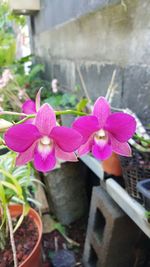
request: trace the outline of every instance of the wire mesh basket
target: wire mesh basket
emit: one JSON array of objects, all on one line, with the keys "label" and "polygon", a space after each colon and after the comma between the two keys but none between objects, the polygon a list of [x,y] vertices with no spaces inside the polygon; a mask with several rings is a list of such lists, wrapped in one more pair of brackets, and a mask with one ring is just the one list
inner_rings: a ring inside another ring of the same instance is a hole
[{"label": "wire mesh basket", "polygon": [[125,187],[127,191],[129,194],[130,195],[141,203],[143,202],[141,197],[137,190],[137,182],[142,180],[150,178],[150,152],[140,152],[134,148],[132,146],[132,157],[128,158],[129,157],[120,157],[121,159],[121,164],[123,172],[123,176],[125,183]]}]

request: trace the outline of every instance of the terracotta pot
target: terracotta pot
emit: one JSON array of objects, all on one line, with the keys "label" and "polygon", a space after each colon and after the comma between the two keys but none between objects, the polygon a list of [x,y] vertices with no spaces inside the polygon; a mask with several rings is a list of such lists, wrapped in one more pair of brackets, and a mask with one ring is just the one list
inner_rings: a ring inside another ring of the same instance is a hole
[{"label": "terracotta pot", "polygon": [[[33,219],[36,226],[38,230],[39,236],[36,244],[34,248],[30,254],[26,259],[26,260],[19,265],[19,267],[42,267],[41,252],[41,247],[42,229],[42,223],[40,217],[36,211],[34,209],[30,208],[30,210],[28,214],[29,217]],[[12,217],[15,217],[21,214],[22,212],[22,206],[18,205],[13,205],[9,207],[10,211]]]},{"label": "terracotta pot", "polygon": [[121,176],[122,174],[121,164],[120,161],[119,156],[115,153],[113,152],[111,157],[106,160],[102,161],[102,164],[104,172],[107,172],[105,173],[110,174],[116,176]]}]

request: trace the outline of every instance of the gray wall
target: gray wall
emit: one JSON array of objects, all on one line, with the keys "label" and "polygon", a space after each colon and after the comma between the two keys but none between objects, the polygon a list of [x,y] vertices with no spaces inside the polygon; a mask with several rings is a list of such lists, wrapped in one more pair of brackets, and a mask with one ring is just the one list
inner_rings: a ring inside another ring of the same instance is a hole
[{"label": "gray wall", "polygon": [[94,100],[100,95],[105,95],[114,69],[117,69],[116,82],[118,85],[116,93],[113,99],[113,105],[120,107],[128,107],[138,114],[145,123],[150,122],[149,116],[150,110],[150,0],[108,0],[43,0],[41,4],[41,10],[36,16],[32,18],[32,28],[34,48],[34,53],[38,56],[38,60],[46,65],[46,70],[45,77],[50,80],[55,77],[64,85],[70,88],[74,88],[76,84],[80,84],[77,66],[80,70],[91,98]]}]

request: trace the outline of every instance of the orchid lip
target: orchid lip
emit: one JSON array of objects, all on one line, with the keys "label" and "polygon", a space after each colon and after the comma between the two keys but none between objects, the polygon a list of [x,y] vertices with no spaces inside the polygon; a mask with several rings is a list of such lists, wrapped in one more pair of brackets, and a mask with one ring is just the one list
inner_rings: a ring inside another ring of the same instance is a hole
[{"label": "orchid lip", "polygon": [[43,156],[44,157],[45,157],[52,151],[53,147],[53,140],[51,139],[47,136],[43,136],[40,140],[38,144],[38,148],[39,154],[40,152]]},{"label": "orchid lip", "polygon": [[101,129],[95,133],[94,136],[94,140],[96,144],[102,147],[106,145],[108,142],[108,136],[107,132],[102,129]]},{"label": "orchid lip", "polygon": [[52,144],[52,140],[47,136],[43,136],[40,140],[41,144],[44,145],[51,145]]},{"label": "orchid lip", "polygon": [[94,138],[94,139],[98,141],[101,140],[107,140],[108,139],[107,132],[102,129],[101,129],[95,133]]}]

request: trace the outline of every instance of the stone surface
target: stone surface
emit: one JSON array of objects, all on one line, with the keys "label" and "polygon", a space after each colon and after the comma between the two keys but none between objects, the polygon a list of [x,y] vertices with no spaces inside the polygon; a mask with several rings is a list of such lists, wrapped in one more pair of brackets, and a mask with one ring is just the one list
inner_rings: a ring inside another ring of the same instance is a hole
[{"label": "stone surface", "polygon": [[66,23],[70,21],[75,20],[89,13],[93,12],[97,9],[102,9],[102,8],[110,6],[120,2],[120,0],[89,0],[91,1],[83,0],[79,0],[73,1],[75,0],[70,0],[66,2],[66,0],[60,0],[62,1],[56,0],[50,0],[52,1],[47,0],[43,0],[41,3],[41,12],[36,16],[35,21],[36,28],[36,32],[39,32],[50,28],[55,26],[55,27]]},{"label": "stone surface", "polygon": [[[36,186],[35,199],[41,204],[40,211],[42,213],[48,212],[49,211],[49,207],[47,199],[44,188],[41,184],[37,183],[34,185]],[[40,177],[38,175],[37,179],[41,181]]]},{"label": "stone surface", "polygon": [[[149,70],[150,64],[150,52],[149,48],[150,38],[150,34],[149,30],[150,24],[149,17],[150,9],[149,0],[142,1],[138,0],[129,1],[123,0],[123,4],[112,1],[113,5],[106,5],[105,9],[98,8],[108,1],[77,1],[75,5],[73,1],[67,2],[67,8],[63,8],[63,1],[61,2],[62,6],[58,5],[58,1],[49,1],[45,0],[40,13],[32,19],[32,29],[34,45],[34,49],[33,53],[37,55],[39,62],[44,64],[46,69],[45,76],[48,79],[57,78],[63,86],[66,86],[69,90],[73,90],[78,83],[82,89],[78,93],[79,97],[85,94],[76,68],[79,67],[81,72],[91,99],[94,100],[100,95],[105,95],[114,69],[117,69],[116,80],[118,88],[112,102],[113,106],[120,107],[128,107],[134,110],[145,123],[149,123],[150,121],[148,112],[150,108],[150,93],[149,95],[150,85],[149,81],[150,74]],[[85,16],[78,16],[79,10],[82,15],[85,11]],[[62,11],[60,17],[58,10]],[[52,16],[48,15],[52,12]],[[61,27],[53,27],[57,25]],[[35,30],[35,23],[37,28]]]},{"label": "stone surface", "polygon": [[78,219],[82,216],[86,214],[87,210],[87,199],[85,185],[85,167],[83,163],[80,162],[76,163],[63,163],[60,169],[56,169],[49,173],[45,178],[45,182],[47,187],[47,191],[49,202],[50,207],[57,217],[62,224],[68,224]]},{"label": "stone surface", "polygon": [[[86,63],[79,66],[80,72],[82,76],[86,86],[86,88],[90,97],[94,102],[100,95],[105,96],[111,80],[112,78],[113,72],[116,70],[115,82],[113,82],[117,85],[117,89],[115,91],[114,96],[112,100],[112,105],[116,107],[120,107],[121,102],[122,88],[122,68],[118,66],[111,64],[99,64],[101,63],[90,64],[90,63],[86,65]],[[76,79],[75,84],[79,84],[81,89],[81,95],[85,95],[85,94],[82,87],[81,81],[79,77],[78,69],[75,70],[75,75]]]},{"label": "stone surface", "polygon": [[145,125],[149,123],[150,123],[150,115],[149,117],[150,111],[150,66],[127,66],[124,71],[123,86],[123,90],[122,105],[129,108],[135,112],[140,118]]},{"label": "stone surface", "polygon": [[140,231],[136,225],[132,221],[115,203],[102,188],[98,187],[94,187],[93,192],[90,211],[86,238],[83,258],[85,267],[95,266],[100,267],[133,267],[133,260],[134,245],[136,241],[136,238]]},{"label": "stone surface", "polygon": [[21,1],[14,0],[10,0],[9,3],[10,7],[13,12],[19,14],[23,14],[24,16],[24,13],[29,14],[33,12],[34,11],[39,11],[40,9],[40,0],[33,0],[29,1],[19,0]]}]

